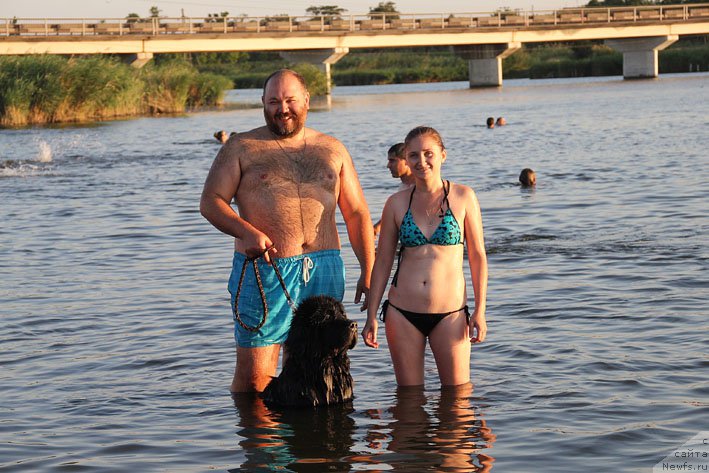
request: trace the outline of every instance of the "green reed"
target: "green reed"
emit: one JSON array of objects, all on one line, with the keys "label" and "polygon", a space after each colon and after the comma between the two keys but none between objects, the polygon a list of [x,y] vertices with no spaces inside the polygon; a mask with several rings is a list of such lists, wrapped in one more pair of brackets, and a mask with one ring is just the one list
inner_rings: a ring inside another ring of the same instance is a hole
[{"label": "green reed", "polygon": [[709,71],[709,44],[695,44],[685,47],[677,47],[673,45],[666,50],[660,51],[659,58],[659,68],[660,72],[704,72]]},{"label": "green reed", "polygon": [[179,112],[185,109],[189,95],[190,87],[197,72],[184,62],[176,61],[158,65],[148,64],[140,71],[145,86],[144,93],[144,100],[150,113],[154,114]]},{"label": "green reed", "polygon": [[219,105],[223,100],[225,91],[231,87],[231,82],[226,78],[212,74],[200,74],[194,67],[184,63],[172,63],[156,66],[150,64],[142,69],[135,69],[115,57],[97,56],[69,59],[59,56],[41,55],[41,56],[0,57],[0,126],[20,126],[30,124],[82,121],[148,114],[184,112],[187,108],[206,105]]},{"label": "green reed", "polygon": [[305,81],[311,96],[321,96],[327,94],[327,79],[326,74],[315,65],[304,63],[300,63],[292,64],[285,61],[279,61],[270,59],[252,64],[239,63],[235,64],[214,64],[206,66],[200,66],[200,70],[212,72],[231,77],[236,88],[262,88],[265,81],[268,76],[277,70],[283,68],[290,68],[296,71],[302,75]]},{"label": "green reed", "polygon": [[217,74],[207,73],[200,73],[195,76],[193,83],[190,88],[190,92],[188,98],[188,106],[193,107],[208,106],[223,103],[225,94],[227,90],[233,87],[232,82],[226,77]]}]

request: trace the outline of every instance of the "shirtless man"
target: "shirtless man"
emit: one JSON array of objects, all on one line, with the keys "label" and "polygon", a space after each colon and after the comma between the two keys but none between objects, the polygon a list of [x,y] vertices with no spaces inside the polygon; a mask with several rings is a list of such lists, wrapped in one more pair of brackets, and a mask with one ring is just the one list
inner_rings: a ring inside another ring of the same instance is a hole
[{"label": "shirtless man", "polygon": [[[399,190],[406,189],[414,184],[414,178],[404,155],[405,143],[397,143],[389,148],[387,155],[387,167],[390,171],[392,177],[400,179],[400,183]],[[381,228],[381,218],[374,225],[374,233],[376,237],[379,233]]]},{"label": "shirtless man", "polygon": [[[340,243],[335,220],[336,206],[341,211],[352,247],[359,262],[361,271],[354,300],[358,304],[364,295],[362,309],[366,311],[371,269],[375,258],[371,217],[351,157],[343,145],[336,139],[305,126],[309,103],[309,95],[303,78],[293,71],[283,69],[274,73],[266,80],[262,99],[266,125],[234,136],[221,148],[206,179],[200,205],[201,214],[221,231],[235,237],[235,251],[229,289],[232,295],[232,308],[235,314],[236,366],[231,392],[262,391],[276,372],[281,344],[285,341],[293,314],[274,271],[267,262],[274,258],[295,305],[310,295],[326,294],[341,300],[344,294],[344,266],[340,254]],[[247,330],[242,324],[252,328],[259,324],[264,313],[259,290],[250,266],[239,294],[238,311],[234,311],[235,298],[242,267],[247,257],[261,256],[258,265],[268,305],[268,314],[264,325],[256,331]],[[233,197],[237,205],[238,213],[229,205]]]}]

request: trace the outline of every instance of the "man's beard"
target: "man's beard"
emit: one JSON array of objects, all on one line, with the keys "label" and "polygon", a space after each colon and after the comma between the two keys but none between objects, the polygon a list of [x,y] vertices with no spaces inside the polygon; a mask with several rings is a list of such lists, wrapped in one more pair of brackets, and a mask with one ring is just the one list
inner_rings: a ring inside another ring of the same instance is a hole
[{"label": "man's beard", "polygon": [[283,116],[283,113],[278,113],[274,116],[269,115],[265,109],[264,111],[264,115],[267,127],[272,132],[279,137],[288,138],[292,137],[299,133],[305,127],[305,116],[307,112],[303,111],[303,116],[290,112],[286,115],[291,116],[291,120],[282,125],[278,124],[275,120]]}]

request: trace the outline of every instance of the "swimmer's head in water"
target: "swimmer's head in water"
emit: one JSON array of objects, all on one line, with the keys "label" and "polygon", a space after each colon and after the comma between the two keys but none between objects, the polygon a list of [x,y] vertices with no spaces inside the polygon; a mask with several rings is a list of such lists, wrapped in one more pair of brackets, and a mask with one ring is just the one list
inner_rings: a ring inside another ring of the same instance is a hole
[{"label": "swimmer's head in water", "polygon": [[214,136],[219,142],[224,143],[228,140],[229,135],[227,135],[226,131],[222,130],[221,130],[214,133]]},{"label": "swimmer's head in water", "polygon": [[525,168],[520,172],[519,180],[522,185],[526,187],[531,187],[536,185],[536,175],[533,170],[529,168]]},{"label": "swimmer's head in water", "polygon": [[262,100],[264,108],[264,116],[267,126],[271,132],[280,137],[288,138],[296,135],[304,128],[309,106],[309,94],[304,80],[301,75],[294,71],[287,69],[282,69],[272,74],[265,82]]}]

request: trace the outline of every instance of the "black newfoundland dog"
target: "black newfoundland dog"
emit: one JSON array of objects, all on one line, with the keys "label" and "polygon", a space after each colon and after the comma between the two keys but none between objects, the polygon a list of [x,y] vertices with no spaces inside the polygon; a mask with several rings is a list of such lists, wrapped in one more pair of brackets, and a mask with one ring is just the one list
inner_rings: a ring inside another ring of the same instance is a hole
[{"label": "black newfoundland dog", "polygon": [[353,397],[353,380],[350,373],[350,363],[347,351],[355,346],[357,339],[357,324],[347,318],[344,307],[340,302],[330,296],[315,296],[306,299],[297,307],[288,336],[284,344],[287,355],[280,375],[272,379],[261,395],[268,406],[297,407],[319,407],[351,401]]}]

